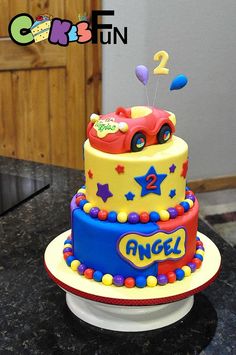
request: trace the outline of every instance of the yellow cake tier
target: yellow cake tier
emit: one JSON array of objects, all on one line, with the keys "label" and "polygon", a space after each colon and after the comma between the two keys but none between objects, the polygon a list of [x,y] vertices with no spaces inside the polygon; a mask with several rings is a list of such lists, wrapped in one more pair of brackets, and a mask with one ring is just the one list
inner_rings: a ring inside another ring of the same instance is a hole
[{"label": "yellow cake tier", "polygon": [[109,154],[93,148],[87,139],[84,146],[86,185],[86,198],[92,205],[108,211],[125,212],[127,213],[134,212],[140,213],[144,211],[148,212],[165,210],[176,205],[185,199],[186,177],[187,168],[188,148],[187,143],[179,137],[173,136],[171,140],[164,144],[154,145],[146,147],[140,152],[135,152],[120,154]]}]

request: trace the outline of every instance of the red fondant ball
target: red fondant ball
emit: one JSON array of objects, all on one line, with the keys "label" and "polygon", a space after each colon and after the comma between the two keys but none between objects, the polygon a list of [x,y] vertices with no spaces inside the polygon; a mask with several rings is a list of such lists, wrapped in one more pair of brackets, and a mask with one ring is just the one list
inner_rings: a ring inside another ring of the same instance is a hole
[{"label": "red fondant ball", "polygon": [[203,243],[201,241],[197,241],[196,244],[196,246],[203,246]]},{"label": "red fondant ball", "polygon": [[105,210],[101,210],[98,212],[98,216],[99,220],[106,220],[108,215],[108,212]]},{"label": "red fondant ball", "polygon": [[170,283],[174,283],[176,280],[176,274],[174,272],[170,271],[171,272],[168,272],[166,276],[167,276],[169,284]]},{"label": "red fondant ball", "polygon": [[131,288],[135,286],[135,279],[131,277],[127,277],[129,278],[126,278],[124,283],[127,288]]},{"label": "red fondant ball", "polygon": [[194,195],[194,192],[191,190],[187,190],[186,193],[186,195]]},{"label": "red fondant ball", "polygon": [[85,196],[81,195],[83,196],[80,196],[76,197],[76,205],[78,206],[81,200],[85,200]]},{"label": "red fondant ball", "polygon": [[140,221],[141,223],[145,223],[149,222],[149,214],[146,212],[142,212],[140,215]]},{"label": "red fondant ball", "polygon": [[196,268],[199,269],[201,267],[202,261],[201,260],[197,258],[193,258],[191,262],[192,262],[196,264]]},{"label": "red fondant ball", "polygon": [[93,278],[94,270],[90,268],[86,269],[84,272],[84,276],[88,279],[92,279]]},{"label": "red fondant ball", "polygon": [[180,205],[176,205],[175,208],[179,216],[183,215],[184,213],[184,207]]},{"label": "red fondant ball", "polygon": [[73,253],[71,252],[67,252],[63,254],[64,259],[66,260],[67,258],[68,257],[73,255]]}]

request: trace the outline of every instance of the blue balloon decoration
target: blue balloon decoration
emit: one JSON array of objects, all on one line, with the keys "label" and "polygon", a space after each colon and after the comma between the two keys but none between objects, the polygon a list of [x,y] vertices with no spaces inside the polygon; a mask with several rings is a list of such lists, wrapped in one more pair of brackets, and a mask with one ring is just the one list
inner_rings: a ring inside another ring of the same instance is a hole
[{"label": "blue balloon decoration", "polygon": [[188,83],[188,79],[185,75],[181,74],[177,76],[173,79],[173,80],[170,87],[170,90],[178,90],[183,88]]}]

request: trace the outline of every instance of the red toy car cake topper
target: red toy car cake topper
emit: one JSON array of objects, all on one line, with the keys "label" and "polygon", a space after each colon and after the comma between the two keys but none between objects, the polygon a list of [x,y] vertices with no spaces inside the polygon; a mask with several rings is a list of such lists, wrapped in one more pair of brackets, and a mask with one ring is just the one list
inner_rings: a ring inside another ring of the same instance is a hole
[{"label": "red toy car cake topper", "polygon": [[129,108],[119,107],[114,112],[104,115],[91,114],[90,118],[90,122],[88,126],[87,133],[90,143],[96,149],[109,153],[123,153],[132,151],[134,152],[141,151],[146,146],[157,144],[162,144],[168,141],[175,131],[175,125],[176,121],[175,116],[173,113],[153,107],[145,106],[137,106]]}]

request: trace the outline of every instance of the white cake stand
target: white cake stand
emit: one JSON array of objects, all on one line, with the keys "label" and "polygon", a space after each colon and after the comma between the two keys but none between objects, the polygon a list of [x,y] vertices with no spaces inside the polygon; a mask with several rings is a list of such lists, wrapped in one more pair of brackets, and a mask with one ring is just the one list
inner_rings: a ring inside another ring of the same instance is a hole
[{"label": "white cake stand", "polygon": [[207,237],[199,232],[197,233],[204,245],[205,251],[204,260],[200,269],[198,270],[189,277],[185,277],[182,281],[177,281],[173,284],[169,284],[162,286],[129,289],[124,287],[107,286],[85,278],[69,268],[64,261],[62,252],[64,242],[71,231],[67,231],[55,238],[47,247],[45,253],[45,267],[49,275],[53,280],[59,286],[66,291],[66,301],[69,308],[77,317],[88,323],[104,329],[127,332],[147,331],[163,327],[174,323],[182,318],[191,310],[194,300],[194,294],[200,292],[214,281],[219,272],[221,261],[221,257],[218,249],[214,243]]}]

